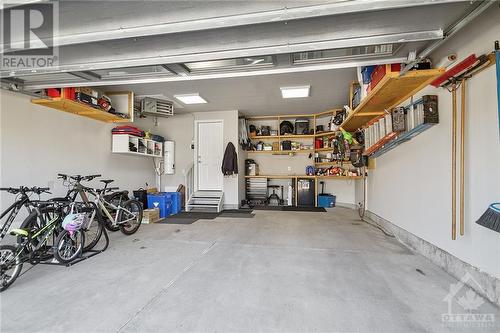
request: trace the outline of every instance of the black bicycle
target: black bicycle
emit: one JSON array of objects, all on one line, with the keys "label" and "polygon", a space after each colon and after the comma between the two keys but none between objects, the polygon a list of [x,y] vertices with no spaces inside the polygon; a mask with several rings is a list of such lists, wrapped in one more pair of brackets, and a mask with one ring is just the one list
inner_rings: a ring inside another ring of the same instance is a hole
[{"label": "black bicycle", "polygon": [[[0,291],[7,289],[18,277],[25,262],[35,265],[43,261],[48,260],[54,256],[54,245],[58,236],[62,230],[61,223],[67,209],[69,203],[65,202],[43,201],[31,201],[31,212],[26,219],[22,222],[21,226],[10,231],[11,235],[16,236],[17,240],[16,245],[0,245]],[[69,259],[74,260],[82,253],[83,242],[79,248],[75,248],[74,255]]]},{"label": "black bicycle", "polygon": [[14,188],[11,187],[7,188],[0,188],[0,191],[6,191],[11,194],[17,195],[17,196],[13,204],[6,209],[0,216],[0,222],[6,215],[7,217],[1,228],[0,235],[0,241],[4,238],[12,224],[15,219],[24,205],[30,215],[31,211],[32,213],[33,203],[37,201],[32,201],[29,194],[35,193],[39,195],[43,193],[50,193],[48,188],[35,187],[29,188],[30,187],[20,186],[22,187]]}]

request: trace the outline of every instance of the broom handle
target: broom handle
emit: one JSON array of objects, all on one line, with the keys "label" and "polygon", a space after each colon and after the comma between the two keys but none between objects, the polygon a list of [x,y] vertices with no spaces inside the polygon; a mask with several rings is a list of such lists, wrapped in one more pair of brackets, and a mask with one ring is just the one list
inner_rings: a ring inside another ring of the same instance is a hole
[{"label": "broom handle", "polygon": [[456,91],[456,84],[453,84],[452,87],[452,240],[456,240],[456,156],[457,134],[457,114]]},{"label": "broom handle", "polygon": [[465,135],[466,113],[466,79],[464,79],[461,84],[461,116],[460,151],[460,211],[460,235],[463,236],[464,234],[464,184],[465,172],[464,168],[465,164]]}]

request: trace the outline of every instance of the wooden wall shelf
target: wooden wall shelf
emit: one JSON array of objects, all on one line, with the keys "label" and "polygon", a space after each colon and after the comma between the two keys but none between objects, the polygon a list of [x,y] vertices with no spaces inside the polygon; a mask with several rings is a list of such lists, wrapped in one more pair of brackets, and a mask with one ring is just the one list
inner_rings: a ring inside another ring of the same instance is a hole
[{"label": "wooden wall shelf", "polygon": [[331,162],[322,162],[314,163],[316,167],[317,166],[328,166],[344,164],[351,164],[351,162],[349,161],[335,161]]},{"label": "wooden wall shelf", "polygon": [[443,68],[438,69],[420,70],[411,71],[400,77],[398,72],[391,72],[389,64],[386,75],[382,79],[375,87],[348,116],[341,125],[345,130],[351,132],[361,127],[374,118],[383,114],[384,110],[388,110],[393,108],[400,104],[412,96],[425,87],[444,72]]},{"label": "wooden wall shelf", "polygon": [[296,150],[274,150],[268,151],[270,150],[261,150],[263,151],[250,150],[245,152],[250,153],[254,153],[258,154],[262,153],[266,154],[281,154],[300,153],[310,153],[315,151],[311,149],[298,149]]}]

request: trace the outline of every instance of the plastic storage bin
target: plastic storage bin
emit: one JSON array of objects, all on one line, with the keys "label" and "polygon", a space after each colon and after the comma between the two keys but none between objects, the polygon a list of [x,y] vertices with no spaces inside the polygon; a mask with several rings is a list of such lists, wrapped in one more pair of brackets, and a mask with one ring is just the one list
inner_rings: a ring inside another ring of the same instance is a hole
[{"label": "plastic storage bin", "polygon": [[172,201],[172,214],[178,214],[181,210],[182,205],[181,198],[181,193],[179,192],[163,192],[171,195]]},{"label": "plastic storage bin", "polygon": [[336,196],[335,195],[327,194],[322,194],[318,195],[318,207],[322,207],[327,208],[335,207],[336,200]]},{"label": "plastic storage bin", "polygon": [[159,208],[160,212],[160,218],[164,218],[172,215],[173,199],[171,194],[163,192],[158,193],[150,194],[147,195],[148,204],[148,208],[151,209],[155,208]]}]

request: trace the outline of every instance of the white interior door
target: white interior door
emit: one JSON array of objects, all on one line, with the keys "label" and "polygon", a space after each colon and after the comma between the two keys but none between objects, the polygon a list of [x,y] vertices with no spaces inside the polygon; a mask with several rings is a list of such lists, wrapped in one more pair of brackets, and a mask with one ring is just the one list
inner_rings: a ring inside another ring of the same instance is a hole
[{"label": "white interior door", "polygon": [[223,125],[222,121],[209,121],[205,122],[197,122],[197,170],[198,190],[212,190],[223,191],[223,177],[221,169],[224,148],[223,133]]}]

